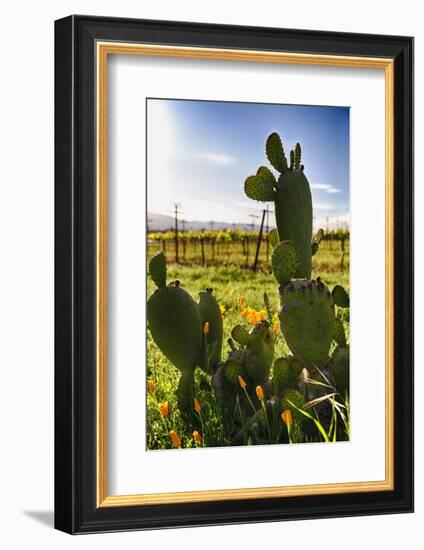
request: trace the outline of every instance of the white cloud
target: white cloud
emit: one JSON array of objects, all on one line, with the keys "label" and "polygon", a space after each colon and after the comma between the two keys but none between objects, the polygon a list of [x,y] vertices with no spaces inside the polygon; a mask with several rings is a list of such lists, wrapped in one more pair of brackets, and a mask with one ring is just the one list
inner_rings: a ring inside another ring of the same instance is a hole
[{"label": "white cloud", "polygon": [[321,210],[330,210],[328,211],[334,210],[334,208],[331,204],[325,203],[314,203],[313,205],[314,209]]},{"label": "white cloud", "polygon": [[316,183],[312,183],[310,188],[314,189],[324,191],[328,193],[338,193],[342,191],[342,190],[330,184]]},{"label": "white cloud", "polygon": [[332,186],[328,184],[316,183],[312,183],[311,186],[311,188],[321,190],[327,190],[332,188]]},{"label": "white cloud", "polygon": [[232,163],[236,161],[237,160],[236,158],[229,155],[223,154],[214,153],[210,152],[211,153],[203,153],[198,155],[198,159],[199,158],[206,160],[215,164],[223,165],[227,165]]}]

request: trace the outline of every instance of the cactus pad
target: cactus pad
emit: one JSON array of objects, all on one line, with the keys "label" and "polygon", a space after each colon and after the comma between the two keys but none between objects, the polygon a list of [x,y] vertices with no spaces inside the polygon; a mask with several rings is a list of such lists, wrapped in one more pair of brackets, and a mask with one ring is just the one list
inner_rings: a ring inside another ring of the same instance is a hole
[{"label": "cactus pad", "polygon": [[278,183],[277,194],[275,201],[275,214],[278,233],[281,241],[292,241],[299,256],[299,266],[295,275],[296,278],[310,278],[312,266],[311,260],[312,254],[311,248],[312,232],[312,220],[313,216],[312,207],[312,197],[308,180],[302,171],[287,171],[279,177]]},{"label": "cactus pad", "polygon": [[275,340],[273,334],[270,329],[268,321],[261,321],[252,328],[249,333],[250,339],[246,355],[245,367],[248,375],[251,380],[256,383],[260,383],[268,379],[274,356],[274,348]]},{"label": "cactus pad", "polygon": [[319,229],[313,236],[311,244],[311,252],[313,257],[317,252],[319,248],[320,243],[324,235],[324,233],[323,229]]},{"label": "cactus pad", "polygon": [[219,305],[215,297],[213,296],[211,287],[199,293],[200,300],[198,305],[201,321],[202,332],[206,322],[209,324],[209,330],[207,334],[202,334],[202,345],[199,364],[200,367],[207,372],[211,372],[216,365],[221,361],[222,346],[223,338],[223,321]]},{"label": "cactus pad", "polygon": [[301,165],[301,147],[299,143],[296,143],[295,149],[294,152],[294,168],[295,170],[299,170]]},{"label": "cactus pad", "polygon": [[271,244],[272,248],[276,248],[280,241],[278,233],[278,230],[275,228],[273,228],[269,234],[269,240]]},{"label": "cactus pad", "polygon": [[264,181],[266,181],[270,183],[274,188],[277,186],[277,182],[275,177],[273,173],[268,168],[264,166],[260,166],[257,171],[256,176]]},{"label": "cactus pad", "polygon": [[266,154],[269,161],[275,169],[281,173],[285,172],[288,168],[286,159],[282,143],[280,137],[277,133],[272,133],[268,138],[266,142]]},{"label": "cactus pad", "polygon": [[280,283],[286,283],[294,276],[298,269],[299,265],[299,256],[292,241],[282,241],[275,248],[272,255],[272,270],[276,279]]},{"label": "cactus pad", "polygon": [[336,305],[342,308],[346,308],[350,307],[350,303],[349,296],[346,291],[342,286],[338,285],[336,285],[333,289],[332,294],[335,305]]},{"label": "cactus pad", "polygon": [[158,288],[162,288],[166,286],[166,277],[167,273],[166,258],[164,252],[159,252],[150,259],[149,265],[149,273],[152,279]]},{"label": "cactus pad", "polygon": [[257,176],[249,176],[245,181],[244,187],[246,195],[250,198],[254,200],[261,201],[270,201],[274,200],[276,194],[273,186],[271,182],[267,179],[261,176],[255,175]]},{"label": "cactus pad", "polygon": [[329,351],[334,332],[335,317],[333,299],[327,287],[318,278],[315,280],[296,279],[285,285],[280,285],[280,306],[279,315],[280,325],[287,344],[293,354],[303,366],[310,370],[315,367],[322,368],[327,364]]},{"label": "cactus pad", "polygon": [[346,341],[346,337],[343,323],[340,318],[336,317],[335,320],[334,328],[333,339],[337,344],[340,347],[346,347],[347,343]]},{"label": "cactus pad", "polygon": [[249,344],[251,340],[251,338],[247,330],[241,325],[236,325],[232,330],[231,335],[234,340],[238,343],[243,346],[245,346]]},{"label": "cactus pad", "polygon": [[329,368],[333,375],[336,382],[336,388],[343,398],[344,398],[346,390],[349,394],[349,347],[345,347],[343,348],[337,348],[333,354],[329,366]]},{"label": "cactus pad", "polygon": [[275,394],[279,396],[284,390],[291,389],[296,389],[298,384],[298,377],[302,369],[301,365],[296,360],[292,355],[287,357],[283,357],[276,360],[273,367],[273,374],[272,381]]},{"label": "cactus pad", "polygon": [[241,376],[247,382],[247,376],[246,371],[244,366],[245,354],[244,350],[239,349],[234,351],[230,352],[229,356],[224,366],[224,375],[227,381],[236,389],[240,389],[239,378],[237,377]]},{"label": "cactus pad", "polygon": [[200,313],[197,304],[189,294],[178,285],[158,288],[149,298],[147,302],[147,319],[149,329],[155,342],[164,355],[182,372],[187,371],[193,371],[198,363],[201,345],[201,337],[202,333]]}]

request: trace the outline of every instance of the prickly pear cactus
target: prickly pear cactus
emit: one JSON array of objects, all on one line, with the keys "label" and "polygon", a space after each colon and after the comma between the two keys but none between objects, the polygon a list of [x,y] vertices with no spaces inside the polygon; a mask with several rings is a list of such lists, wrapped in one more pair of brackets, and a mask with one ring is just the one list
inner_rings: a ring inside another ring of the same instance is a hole
[{"label": "prickly pear cactus", "polygon": [[280,303],[279,318],[281,328],[288,346],[293,354],[303,366],[312,371],[315,367],[323,368],[328,361],[328,356],[334,332],[335,315],[333,299],[327,287],[317,277],[317,280],[296,279],[285,285],[280,285]]},{"label": "prickly pear cactus", "polygon": [[309,183],[303,171],[303,165],[301,165],[301,148],[298,142],[290,155],[290,166],[288,165],[281,139],[277,133],[271,133],[266,142],[266,155],[271,164],[280,174],[277,180],[271,171],[265,167],[260,167],[256,175],[248,177],[245,182],[245,194],[254,200],[263,201],[275,201],[275,215],[277,227],[277,233],[273,233],[271,241],[275,248],[277,237],[281,241],[291,241],[298,255],[298,260],[295,271],[292,277],[309,279],[311,275],[312,239],[312,198]]},{"label": "prickly pear cactus", "polygon": [[189,293],[184,290],[177,281],[166,286],[166,264],[164,254],[161,252],[151,259],[149,270],[155,283],[160,285],[149,298],[147,302],[147,319],[148,327],[156,344],[161,351],[182,374],[177,392],[180,408],[185,409],[191,405],[192,389],[194,377],[194,371],[199,361],[201,346],[201,338],[202,332],[201,319],[198,306]]},{"label": "prickly pear cactus", "polygon": [[[221,312],[217,301],[212,292],[212,288],[207,288],[206,290],[199,293],[200,300],[198,305],[200,314],[202,330],[202,344],[199,365],[205,372],[211,373],[221,360],[223,336],[223,322]],[[205,327],[206,322],[208,328],[206,332]]]}]

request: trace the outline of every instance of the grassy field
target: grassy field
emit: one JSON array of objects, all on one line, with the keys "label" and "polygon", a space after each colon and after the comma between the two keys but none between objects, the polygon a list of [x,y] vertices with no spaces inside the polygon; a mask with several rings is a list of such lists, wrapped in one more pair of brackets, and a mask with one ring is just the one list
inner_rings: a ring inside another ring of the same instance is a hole
[{"label": "grassy field", "polygon": [[[147,449],[172,448],[180,443],[182,447],[215,446],[224,446],[230,444],[228,424],[231,420],[216,400],[210,386],[211,382],[210,377],[197,368],[195,393],[200,405],[200,412],[193,414],[189,422],[182,418],[177,407],[175,393],[180,374],[158,349],[148,332],[147,375]],[[168,265],[168,281],[178,279],[183,287],[197,300],[199,291],[211,286],[221,308],[224,325],[224,338],[223,357],[225,358],[229,349],[226,343],[234,326],[240,323],[249,326],[249,316],[246,308],[265,313],[263,298],[264,292],[268,293],[275,322],[272,327],[276,337],[275,357],[287,356],[289,352],[278,326],[277,315],[278,302],[277,283],[263,261],[257,274],[237,265],[237,256],[231,256],[227,264],[205,266],[173,264]],[[331,289],[337,284],[343,285],[349,292],[349,255],[348,246],[345,254],[343,271],[340,267],[340,248],[327,242],[322,244],[318,253],[313,259],[314,270],[313,277],[320,276],[323,282]],[[281,442],[283,425],[277,421],[275,435],[270,442]],[[148,295],[154,291],[154,283],[148,278]],[[344,313],[347,322],[347,309]],[[150,254],[156,250],[150,249]]]}]

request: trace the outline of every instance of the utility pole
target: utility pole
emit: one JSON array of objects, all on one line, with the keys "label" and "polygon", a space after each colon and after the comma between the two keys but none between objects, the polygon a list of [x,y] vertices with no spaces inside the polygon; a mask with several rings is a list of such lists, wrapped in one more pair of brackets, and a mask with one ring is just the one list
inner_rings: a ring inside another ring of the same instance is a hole
[{"label": "utility pole", "polygon": [[269,263],[269,207],[267,204],[266,211],[266,236],[267,234],[266,241],[266,250],[267,266]]},{"label": "utility pole", "polygon": [[262,238],[264,224],[266,212],[267,212],[267,209],[264,209],[263,212],[262,217],[257,244],[255,258],[253,266],[253,272],[256,272],[259,255],[260,247],[261,242]]},{"label": "utility pole", "polygon": [[176,202],[174,205],[175,226],[175,259],[176,263],[179,263],[178,239],[178,212],[179,206]]}]

